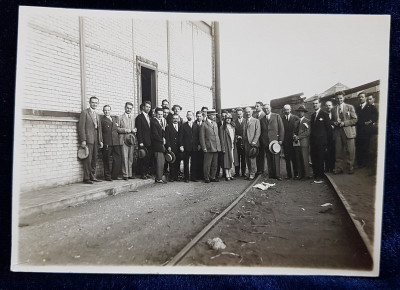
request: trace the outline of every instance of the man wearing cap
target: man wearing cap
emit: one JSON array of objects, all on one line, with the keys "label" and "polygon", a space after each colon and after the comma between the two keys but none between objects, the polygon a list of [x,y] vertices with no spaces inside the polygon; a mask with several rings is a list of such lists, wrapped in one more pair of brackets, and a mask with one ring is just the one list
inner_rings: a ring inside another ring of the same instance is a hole
[{"label": "man wearing cap", "polygon": [[134,150],[134,144],[131,143],[132,138],[131,136],[137,131],[135,127],[135,119],[132,112],[133,110],[133,103],[129,102],[125,102],[125,113],[120,116],[119,121],[119,125],[117,129],[119,136],[120,144],[122,144],[122,171],[123,179],[126,180],[130,179],[134,179],[133,172]]},{"label": "man wearing cap", "polygon": [[155,108],[155,118],[151,119],[151,123],[150,127],[151,133],[151,141],[152,151],[154,152],[155,162],[155,183],[167,183],[162,178],[163,174],[165,159],[164,155],[165,149],[164,145],[166,144],[165,133],[164,128],[163,130],[164,125],[163,110],[162,108]]},{"label": "man wearing cap", "polygon": [[[181,110],[182,112],[182,107],[179,105],[174,105],[172,108],[173,114],[178,115],[179,119],[178,120],[179,125],[182,125],[183,124],[183,120],[181,116],[180,117]],[[167,124],[172,124],[173,122],[172,123],[172,118],[171,118],[169,123]]]},{"label": "man wearing cap", "polygon": [[279,145],[282,145],[284,137],[284,127],[280,114],[272,113],[270,104],[264,105],[265,117],[261,119],[260,125],[261,127],[261,135],[260,139],[261,141],[261,145],[264,149],[267,161],[268,171],[269,178],[274,178],[278,180],[282,180],[280,170],[280,152],[270,152],[269,145],[273,142],[278,142]]},{"label": "man wearing cap", "polygon": [[235,127],[236,141],[236,145],[238,157],[238,164],[235,168],[235,172],[236,176],[239,176],[241,170],[241,176],[245,176],[246,168],[245,152],[244,148],[243,137],[243,123],[244,125],[243,109],[241,108],[237,108],[236,111],[237,116],[236,120],[234,120]]},{"label": "man wearing cap", "polygon": [[326,148],[327,147],[329,131],[331,130],[331,123],[328,114],[321,109],[320,99],[313,100],[313,107],[315,111],[311,116],[310,127],[310,149],[312,165],[314,176],[317,180],[317,181],[323,178],[324,174],[324,160]]},{"label": "man wearing cap", "polygon": [[246,117],[245,121],[243,125],[243,137],[245,152],[246,161],[249,172],[249,174],[245,179],[254,180],[257,168],[256,161],[256,156],[251,156],[250,152],[252,148],[259,148],[260,143],[259,140],[261,132],[260,121],[256,118],[252,117],[252,110],[250,107],[246,107],[245,112]]},{"label": "man wearing cap", "polygon": [[138,172],[141,176],[142,179],[147,179],[151,177],[149,173],[150,169],[150,163],[151,147],[150,124],[150,120],[149,113],[151,109],[151,102],[145,101],[141,106],[141,113],[136,117],[135,122],[135,126],[137,130],[137,137],[139,145],[139,149],[146,149],[148,153],[144,158],[139,158],[137,166]]},{"label": "man wearing cap", "polygon": [[355,148],[355,144],[356,130],[355,125],[358,119],[355,110],[353,106],[348,104],[344,103],[344,92],[337,92],[336,95],[337,104],[333,111],[333,120],[335,128],[334,130],[335,150],[336,151],[335,158],[335,167],[334,174],[339,174],[343,172],[345,162],[348,166],[349,174],[354,174]]},{"label": "man wearing cap", "polygon": [[200,128],[200,132],[199,136],[202,149],[204,153],[203,172],[205,182],[209,183],[210,181],[215,182],[219,181],[217,175],[218,152],[222,152],[220,143],[218,127],[215,121],[216,119],[216,111],[208,111],[208,116],[207,120],[203,122],[202,126]]},{"label": "man wearing cap", "polygon": [[87,184],[93,184],[93,182],[99,182],[95,175],[96,171],[97,160],[97,156],[98,148],[103,148],[103,143],[101,125],[100,119],[96,111],[99,102],[98,98],[94,96],[90,98],[89,103],[90,107],[81,112],[79,121],[78,126],[78,133],[82,148],[88,147],[89,151],[89,154],[87,158],[83,159],[83,182]]},{"label": "man wearing cap", "polygon": [[298,166],[299,179],[310,178],[309,161],[309,145],[310,125],[309,121],[304,115],[307,111],[304,105],[301,105],[297,110],[299,119],[298,126],[295,131],[295,135],[293,141],[296,146],[293,145],[296,158],[296,162]]},{"label": "man wearing cap", "polygon": [[[259,149],[259,153],[256,158],[257,170],[256,175],[263,174],[265,170],[265,155],[264,148],[261,146]],[[263,102],[259,101],[255,103],[255,112],[253,113],[253,117],[258,119],[259,120],[260,120],[265,117],[265,113],[263,110],[263,106],[264,106]]]},{"label": "man wearing cap", "polygon": [[171,182],[178,181],[178,176],[181,159],[180,157],[179,150],[180,145],[179,144],[179,134],[181,129],[181,125],[179,122],[180,117],[176,114],[173,115],[172,123],[167,126],[165,131],[166,139],[166,146],[168,151],[174,153],[176,157],[176,161],[172,164],[168,165],[170,166],[170,172],[169,181]]},{"label": "man wearing cap", "polygon": [[298,179],[298,169],[296,160],[294,150],[293,142],[295,134],[295,130],[298,126],[299,118],[291,113],[291,106],[287,104],[283,107],[284,114],[283,121],[285,133],[284,138],[283,145],[286,167],[287,175],[286,179],[292,178],[292,164],[293,166],[294,179]]},{"label": "man wearing cap", "polygon": [[[103,109],[104,116],[101,117],[101,122],[103,141],[102,157],[103,161],[104,173],[105,180],[110,181],[119,179],[117,178],[121,170],[121,144],[118,132],[119,125],[120,123],[117,117],[112,117],[110,114],[111,110],[111,106],[105,105]],[[110,158],[112,155],[112,170],[110,170]]]},{"label": "man wearing cap", "polygon": [[[184,158],[184,181],[189,183],[189,179],[194,182],[198,180],[196,180],[196,175],[195,171],[198,166],[197,159],[195,154],[198,152],[200,144],[199,137],[199,127],[197,123],[193,120],[194,118],[193,112],[188,111],[186,116],[188,120],[181,127],[179,138],[180,150],[183,154]],[[190,171],[189,169],[189,159],[190,160]],[[189,170],[191,175],[189,177]]]},{"label": "man wearing cap", "polygon": [[333,131],[334,127],[333,122],[333,104],[331,101],[327,101],[325,104],[331,125],[331,128],[328,134],[328,140],[327,147],[325,155],[325,171],[328,172],[333,172],[333,171],[335,167],[335,144],[333,138]]}]

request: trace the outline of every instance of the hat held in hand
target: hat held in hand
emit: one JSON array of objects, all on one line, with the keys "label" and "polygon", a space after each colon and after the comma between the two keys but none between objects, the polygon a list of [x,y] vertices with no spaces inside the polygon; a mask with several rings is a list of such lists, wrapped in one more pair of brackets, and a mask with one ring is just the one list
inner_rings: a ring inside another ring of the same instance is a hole
[{"label": "hat held in hand", "polygon": [[87,146],[83,147],[80,146],[78,149],[77,156],[80,160],[86,159],[89,155],[89,148]]}]

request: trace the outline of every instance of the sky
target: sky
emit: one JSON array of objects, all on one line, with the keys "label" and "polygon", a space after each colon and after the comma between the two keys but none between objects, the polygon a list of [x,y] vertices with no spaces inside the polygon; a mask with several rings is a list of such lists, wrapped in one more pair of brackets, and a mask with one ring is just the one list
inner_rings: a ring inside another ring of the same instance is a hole
[{"label": "sky", "polygon": [[305,97],[309,97],[317,93],[321,93],[339,82],[350,87],[356,86],[387,77],[388,63],[389,17],[376,16],[332,15],[253,15],[249,16],[226,17],[220,20],[221,100],[223,108],[236,106],[251,105],[260,100],[266,102],[273,99],[303,92]]}]

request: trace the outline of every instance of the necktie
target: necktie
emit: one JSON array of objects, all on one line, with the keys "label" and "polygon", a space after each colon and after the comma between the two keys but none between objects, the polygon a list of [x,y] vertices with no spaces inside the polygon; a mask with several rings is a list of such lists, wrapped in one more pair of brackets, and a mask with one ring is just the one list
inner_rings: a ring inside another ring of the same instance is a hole
[{"label": "necktie", "polygon": [[177,124],[174,124],[174,127],[177,132],[178,132],[178,128]]},{"label": "necktie", "polygon": [[93,116],[94,120],[94,124],[96,129],[97,129],[97,117],[95,111],[92,111]]}]

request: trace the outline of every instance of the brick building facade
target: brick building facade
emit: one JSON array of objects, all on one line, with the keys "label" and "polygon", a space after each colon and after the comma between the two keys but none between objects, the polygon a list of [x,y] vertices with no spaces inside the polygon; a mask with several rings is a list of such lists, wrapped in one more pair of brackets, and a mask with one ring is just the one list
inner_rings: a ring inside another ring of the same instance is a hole
[{"label": "brick building facade", "polygon": [[[214,36],[213,31],[214,23],[198,21],[143,20],[128,18],[109,18],[68,15],[29,15],[22,24],[26,35],[23,45],[19,45],[19,54],[24,55],[23,66],[19,66],[23,82],[19,98],[22,105],[22,129],[16,134],[21,134],[20,161],[20,191],[27,191],[82,181],[82,165],[76,155],[78,145],[77,124],[80,111],[88,107],[88,101],[91,96],[97,96],[100,100],[98,113],[106,103],[112,106],[112,115],[121,115],[124,111],[124,105],[127,100],[134,103],[135,115],[139,110],[139,104],[144,100],[152,100],[153,107],[161,105],[162,99],[168,99],[171,105],[180,104],[184,110],[198,110],[203,106],[215,108]],[[98,176],[102,176],[102,165],[99,159]]]}]

